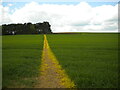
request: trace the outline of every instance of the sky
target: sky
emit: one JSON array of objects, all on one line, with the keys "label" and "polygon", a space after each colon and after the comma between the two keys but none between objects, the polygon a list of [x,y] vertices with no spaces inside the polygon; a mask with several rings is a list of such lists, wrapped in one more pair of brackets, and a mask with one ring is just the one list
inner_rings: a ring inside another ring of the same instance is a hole
[{"label": "sky", "polygon": [[25,2],[25,0],[20,2],[6,0],[0,4],[0,26],[1,24],[20,23],[25,23],[29,22],[36,23],[40,22],[47,21],[50,23],[52,31],[55,32],[118,32],[118,0],[113,0],[115,1],[109,0],[104,0],[104,2],[95,2],[94,0],[90,2],[90,1],[88,2],[87,0],[81,1],[82,0],[76,1],[71,0],[68,2],[67,0],[61,1],[57,0],[57,1],[52,0],[54,1],[46,0],[42,1],[42,0],[39,2],[35,0],[33,1],[30,0]]}]

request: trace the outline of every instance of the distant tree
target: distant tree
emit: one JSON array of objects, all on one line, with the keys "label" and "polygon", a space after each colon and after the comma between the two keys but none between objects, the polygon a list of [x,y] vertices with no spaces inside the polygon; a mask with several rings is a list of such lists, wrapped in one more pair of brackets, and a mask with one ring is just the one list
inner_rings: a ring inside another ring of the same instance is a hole
[{"label": "distant tree", "polygon": [[35,34],[35,28],[34,24],[30,24],[29,27],[29,33],[31,34]]},{"label": "distant tree", "polygon": [[49,22],[46,22],[33,24],[29,22],[30,23],[26,23],[22,24],[21,23],[15,24],[11,24],[5,25],[7,24],[2,25],[2,33],[3,35],[7,35],[22,34],[48,34],[52,33],[51,28],[50,29],[51,25],[50,26]]},{"label": "distant tree", "polygon": [[2,35],[2,26],[0,24],[0,35]]},{"label": "distant tree", "polygon": [[51,28],[50,30],[51,24],[50,26],[49,22],[43,22],[43,33],[46,34],[50,34],[51,32]]}]

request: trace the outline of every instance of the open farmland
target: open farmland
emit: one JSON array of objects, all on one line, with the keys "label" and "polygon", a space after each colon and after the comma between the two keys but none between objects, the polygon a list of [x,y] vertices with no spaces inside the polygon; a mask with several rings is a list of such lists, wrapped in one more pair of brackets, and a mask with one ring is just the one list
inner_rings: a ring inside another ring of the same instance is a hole
[{"label": "open farmland", "polygon": [[[2,52],[3,58],[2,62],[3,72],[3,88],[11,88],[9,87],[16,88],[40,88],[44,86],[45,87],[60,87],[60,85],[58,84],[64,85],[66,81],[68,83],[69,80],[70,84],[66,84],[66,87],[74,87],[74,83],[76,88],[117,88],[118,82],[118,49],[119,51],[118,44],[118,34],[110,33],[79,33],[77,34],[55,34],[43,35],[30,35],[13,35],[3,36],[2,46]],[[54,84],[50,85],[52,84],[50,83],[56,83]],[[43,39],[44,37],[44,41],[43,43]]]},{"label": "open farmland", "polygon": [[51,48],[59,61],[60,65],[65,69],[67,73],[70,77],[75,83],[77,87],[82,88],[117,88],[118,82],[118,34],[111,34],[107,33],[102,34],[102,33],[97,34],[87,33],[84,33],[80,34],[61,34],[47,35],[48,41]]},{"label": "open farmland", "polygon": [[1,37],[3,38],[2,42],[3,46],[2,49],[3,49],[2,53],[3,57],[2,61],[3,71],[3,88],[12,87],[22,88],[27,87],[33,87],[33,86],[37,81],[36,77],[38,76],[40,72],[39,73],[41,59],[41,55],[43,46],[43,35],[14,35],[12,36],[5,36]]}]

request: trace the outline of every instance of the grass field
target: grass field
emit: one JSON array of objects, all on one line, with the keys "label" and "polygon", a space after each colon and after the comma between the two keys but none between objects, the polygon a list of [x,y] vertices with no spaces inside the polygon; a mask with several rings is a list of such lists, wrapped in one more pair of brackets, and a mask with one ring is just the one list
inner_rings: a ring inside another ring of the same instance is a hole
[{"label": "grass field", "polygon": [[2,87],[2,34],[1,36],[2,30],[2,26],[0,24],[0,90]]},{"label": "grass field", "polygon": [[[102,34],[82,33],[80,34],[55,34],[47,35],[47,38],[50,46],[52,50],[56,56],[62,66],[66,71],[69,76],[75,83],[77,88],[116,88],[118,83],[118,49],[119,51],[118,44],[118,34]],[[38,79],[37,78],[40,72],[41,57],[43,46],[43,35],[14,35],[12,36],[3,36],[2,43],[2,57],[3,77],[3,88],[11,87],[15,87],[22,88],[32,87],[36,84]]]},{"label": "grass field", "polygon": [[47,38],[50,46],[60,63],[70,77],[75,83],[77,87],[82,88],[117,88],[118,86],[118,34],[88,34],[83,33],[81,34],[70,34],[64,35],[66,34],[61,34],[47,35]]},{"label": "grass field", "polygon": [[39,72],[41,60],[41,56],[43,45],[43,35],[16,35],[14,36],[3,36],[2,43],[3,47],[1,48],[3,49],[2,53],[3,57],[2,61],[3,69],[3,88],[10,87],[24,88],[25,87],[33,87],[36,82],[37,82],[36,78],[39,74],[41,72]]}]

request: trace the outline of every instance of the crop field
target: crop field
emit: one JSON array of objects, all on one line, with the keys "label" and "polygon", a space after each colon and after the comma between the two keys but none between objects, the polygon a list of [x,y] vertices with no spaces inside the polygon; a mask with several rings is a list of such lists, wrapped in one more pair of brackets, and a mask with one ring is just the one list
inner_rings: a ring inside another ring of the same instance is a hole
[{"label": "crop field", "polygon": [[[118,86],[118,54],[119,50],[118,43],[118,34],[112,33],[81,33],[79,34],[49,34],[45,36],[47,36],[47,40],[50,47],[57,59],[59,63],[65,71],[69,77],[75,84],[77,88],[117,88]],[[2,36],[2,62],[3,78],[2,87],[5,88],[14,87],[20,88],[24,88],[28,87],[29,88],[33,87],[37,85],[40,86],[38,82],[42,79],[38,79],[39,75],[43,76],[42,75],[40,71],[43,58],[42,55],[44,40],[45,40],[43,36],[44,35],[5,35],[7,36]],[[48,58],[49,60],[48,53],[46,55],[46,51],[44,54],[44,58]],[[50,66],[51,68],[53,64],[49,64],[48,71],[49,71]],[[46,68],[46,63],[44,62],[43,66]],[[49,78],[49,75],[44,76]],[[42,78],[43,82],[45,81]],[[46,48],[45,49],[47,52]],[[48,64],[47,60],[46,61]]]},{"label": "crop field", "polygon": [[16,35],[10,36],[11,35],[7,36],[3,36],[2,39],[2,46],[3,44],[2,50],[3,60],[2,58],[3,75],[3,82],[2,84],[3,88],[14,87],[20,88],[29,87],[34,87],[32,86],[36,83],[37,79],[35,79],[39,74],[40,64],[41,60],[41,56],[43,45],[43,35]]},{"label": "crop field", "polygon": [[47,35],[48,41],[51,48],[59,61],[60,65],[64,68],[69,76],[75,83],[78,88],[117,88],[118,84],[118,34],[95,34],[89,33],[91,34],[83,33],[81,34],[61,34]]}]

